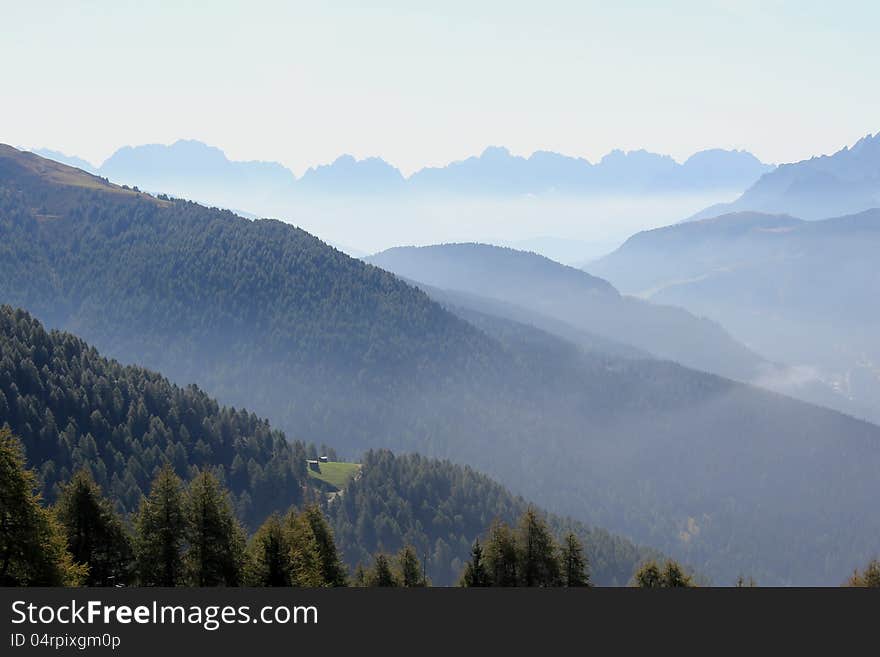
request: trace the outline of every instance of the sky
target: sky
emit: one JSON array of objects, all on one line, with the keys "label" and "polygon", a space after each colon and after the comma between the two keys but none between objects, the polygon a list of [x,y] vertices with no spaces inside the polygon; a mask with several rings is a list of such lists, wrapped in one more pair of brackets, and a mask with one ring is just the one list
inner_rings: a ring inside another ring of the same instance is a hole
[{"label": "sky", "polygon": [[880,2],[674,1],[663,2],[456,2],[212,2],[53,2],[0,0],[2,93],[0,97],[0,142],[27,147],[49,147],[99,164],[120,146],[197,139],[222,148],[231,159],[280,161],[299,175],[309,166],[329,162],[342,153],[383,157],[406,173],[480,153],[487,145],[503,145],[519,155],[545,149],[597,160],[613,148],[652,150],[681,159],[708,147],[748,149],[766,162],[781,163],[834,151],[880,129],[880,38]]}]

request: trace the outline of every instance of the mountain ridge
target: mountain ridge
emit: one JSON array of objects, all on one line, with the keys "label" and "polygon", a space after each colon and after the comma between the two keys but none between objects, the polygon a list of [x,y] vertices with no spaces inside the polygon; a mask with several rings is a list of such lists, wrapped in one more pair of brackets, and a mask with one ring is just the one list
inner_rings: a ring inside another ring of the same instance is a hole
[{"label": "mountain ridge", "polygon": [[179,199],[157,202],[144,194],[125,197],[83,189],[67,196],[56,221],[40,220],[38,201],[61,186],[46,179],[22,189],[0,176],[0,300],[26,308],[50,327],[73,330],[109,356],[151,367],[178,382],[194,382],[224,404],[246,407],[272,420],[291,437],[334,444],[342,456],[360,454],[367,446],[417,452],[474,466],[542,506],[655,546],[723,583],[746,571],[763,583],[837,583],[868,558],[880,529],[873,511],[880,492],[874,473],[880,468],[880,428],[834,412],[663,361],[622,358],[587,351],[572,342],[516,322],[474,317],[474,324],[448,312],[422,292],[377,267],[347,257],[298,228],[273,220],[251,221]]},{"label": "mountain ridge", "polygon": [[[741,380],[748,380],[756,374],[763,359],[727,336],[721,327],[676,308],[647,304],[639,300],[623,297],[608,281],[573,267],[562,265],[538,254],[478,243],[451,243],[422,247],[396,247],[368,257],[367,262],[381,266],[396,274],[437,288],[471,293],[525,307],[608,339],[624,343],[658,357],[677,361],[687,366]],[[682,334],[690,335],[686,348],[680,348]]]},{"label": "mountain ridge", "polygon": [[710,206],[685,220],[692,221],[737,211],[752,211],[790,214],[809,220],[821,219],[855,213],[880,206],[880,132],[873,135],[868,134],[850,147],[846,146],[831,155],[816,156],[794,163],[781,165],[774,170],[763,175],[737,199],[731,203]]},{"label": "mountain ridge", "polygon": [[636,234],[617,250],[589,266],[627,290],[662,303],[674,303],[723,323],[732,333],[769,356],[813,370],[810,376],[840,390],[837,398],[827,400],[850,413],[877,421],[880,396],[880,355],[874,337],[880,328],[880,316],[873,301],[879,288],[874,255],[880,246],[880,210],[872,209],[849,215],[809,221],[785,215],[743,212],[678,224]]},{"label": "mountain ridge", "polygon": [[[635,193],[663,191],[675,192],[712,189],[740,190],[770,168],[746,151],[709,149],[695,153],[679,164],[669,156],[642,151],[613,150],[594,164],[584,158],[537,150],[527,157],[513,156],[506,147],[490,146],[479,154],[438,167],[425,167],[407,176],[380,157],[355,158],[346,153],[329,163],[311,166],[300,178],[278,162],[229,160],[219,148],[195,140],[180,139],[170,145],[150,144],[120,147],[98,167],[81,159],[44,148],[34,152],[125,184],[135,184],[155,192],[182,195],[195,200],[205,179],[225,180],[226,185],[241,178],[275,193],[323,193],[352,194],[400,193],[511,194],[517,195],[544,193],[595,194],[625,190]],[[188,175],[195,191],[185,195],[179,179]]]}]

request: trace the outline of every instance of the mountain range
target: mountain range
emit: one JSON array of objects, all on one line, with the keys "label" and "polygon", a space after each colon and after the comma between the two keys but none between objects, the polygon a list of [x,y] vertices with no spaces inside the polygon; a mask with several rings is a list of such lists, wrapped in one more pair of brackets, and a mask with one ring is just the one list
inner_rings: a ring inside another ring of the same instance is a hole
[{"label": "mountain range", "polygon": [[138,185],[141,189],[227,205],[240,205],[253,198],[297,196],[363,196],[399,194],[473,196],[515,196],[542,194],[598,195],[617,194],[644,194],[743,190],[771,168],[747,152],[715,149],[698,152],[680,164],[670,157],[644,151],[613,151],[594,164],[583,158],[571,157],[548,151],[537,151],[527,158],[511,154],[505,147],[489,147],[480,154],[442,167],[425,168],[405,178],[399,170],[377,156],[359,160],[344,154],[331,163],[310,168],[298,179],[279,163],[229,161],[221,150],[193,140],[181,140],[169,145],[123,146],[97,168],[79,158],[40,148],[35,153],[107,178],[119,184]]},{"label": "mountain range", "polygon": [[767,364],[761,357],[729,337],[721,326],[694,316],[676,307],[655,305],[621,295],[609,282],[572,267],[564,266],[538,254],[482,244],[447,244],[425,247],[396,247],[367,258],[369,262],[410,280],[445,290],[462,292],[525,308],[586,332],[625,344],[657,357],[675,361],[690,367],[741,380],[754,379]]},{"label": "mountain range", "polygon": [[[621,334],[589,343],[591,332],[575,325],[569,337],[501,315],[489,305],[452,312],[424,292],[376,266],[350,258],[296,227],[275,220],[250,220],[185,201],[154,197],[8,147],[0,147],[0,300],[28,310],[50,327],[75,332],[112,358],[158,370],[179,384],[195,383],[222,404],[246,407],[267,418],[290,438],[331,444],[353,458],[369,448],[389,448],[444,458],[480,469],[550,510],[615,531],[688,562],[721,584],[748,573],[763,583],[837,584],[876,550],[880,428],[837,413],[664,360],[643,357],[629,339],[668,345],[678,327],[704,327],[708,336],[726,335],[720,328],[677,309],[655,311],[650,304],[623,299],[608,282],[573,270],[558,279],[541,271],[547,263],[527,261],[538,281],[526,291],[558,300],[568,295],[597,315],[611,311]],[[654,313],[676,317],[663,331]],[[630,328],[623,325],[621,308],[632,312]],[[728,344],[746,358],[750,352],[731,340]],[[619,354],[621,341],[637,353]],[[545,315],[550,305],[525,310]]]},{"label": "mountain range", "polygon": [[801,366],[802,377],[827,380],[853,402],[853,410],[863,416],[880,421],[880,351],[876,337],[880,332],[880,304],[875,302],[880,284],[875,258],[880,248],[880,209],[830,219],[807,221],[787,215],[740,212],[638,233],[613,253],[589,265],[590,270],[608,278],[624,290],[660,303],[672,303],[722,323],[732,334],[769,357]]},{"label": "mountain range", "polygon": [[831,155],[824,155],[790,164],[784,164],[764,174],[737,199],[731,203],[713,205],[692,216],[691,220],[710,218],[733,212],[752,211],[774,214],[788,214],[808,220],[822,219],[854,213],[880,206],[880,132],[873,136],[869,134],[850,147],[845,147]]}]

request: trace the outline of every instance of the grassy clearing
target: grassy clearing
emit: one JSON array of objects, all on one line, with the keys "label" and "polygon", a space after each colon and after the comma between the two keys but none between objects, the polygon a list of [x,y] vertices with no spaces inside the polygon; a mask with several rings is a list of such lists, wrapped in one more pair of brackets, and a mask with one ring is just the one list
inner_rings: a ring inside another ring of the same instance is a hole
[{"label": "grassy clearing", "polygon": [[361,464],[356,463],[336,462],[320,463],[321,472],[316,472],[312,470],[308,470],[309,475],[314,478],[325,482],[338,489],[343,489],[360,468]]}]

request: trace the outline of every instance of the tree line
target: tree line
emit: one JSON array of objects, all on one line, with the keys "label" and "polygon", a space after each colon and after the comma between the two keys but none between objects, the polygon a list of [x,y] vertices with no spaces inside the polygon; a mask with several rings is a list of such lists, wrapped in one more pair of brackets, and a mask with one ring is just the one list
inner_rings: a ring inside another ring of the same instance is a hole
[{"label": "tree line", "polygon": [[[186,485],[168,464],[162,467],[136,511],[127,522],[116,510],[86,469],[79,470],[61,488],[57,502],[49,508],[43,505],[35,472],[26,468],[22,445],[7,428],[0,429],[0,586],[164,586],[423,587],[431,585],[423,560],[412,545],[405,545],[393,556],[378,551],[367,568],[360,563],[350,577],[323,511],[316,503],[271,514],[249,539],[232,506],[228,491],[210,470],[202,470]],[[570,531],[557,540],[545,516],[528,506],[514,527],[496,518],[487,531],[483,542],[476,540],[458,581],[461,587],[592,587],[589,561],[579,537]],[[629,585],[644,588],[696,587],[694,579],[677,561],[641,563]],[[880,587],[880,561],[873,560],[861,571],[855,570],[847,586]],[[741,577],[736,586],[755,586]]]},{"label": "tree line", "polygon": [[211,468],[230,489],[236,512],[251,528],[272,512],[302,501],[308,482],[305,463],[308,448],[300,441],[288,441],[283,433],[272,428],[267,421],[243,409],[223,407],[194,385],[178,387],[157,373],[104,358],[96,350],[71,334],[47,330],[27,312],[0,305],[0,426],[7,424],[23,442],[29,462],[38,464],[41,492],[51,502],[76,471],[85,468],[125,513],[134,512],[162,463],[170,463],[177,475],[189,480],[197,469]]},{"label": "tree line", "polygon": [[[397,553],[408,545],[413,546],[431,580],[439,586],[456,585],[471,553],[475,538],[483,536],[495,519],[514,525],[527,510],[530,504],[489,477],[469,467],[416,454],[395,454],[388,450],[372,450],[363,455],[360,476],[347,484],[344,495],[335,497],[326,510],[338,544],[349,566],[354,569],[359,562],[368,564],[376,552]],[[592,581],[599,586],[625,586],[640,563],[662,559],[661,554],[595,527],[589,527],[572,519],[541,513],[554,536],[563,537],[572,532],[590,556]]]},{"label": "tree line", "polygon": [[186,486],[169,463],[162,467],[135,513],[126,522],[86,469],[79,469],[61,488],[55,505],[43,506],[35,472],[26,468],[21,444],[6,427],[0,431],[0,584],[10,586],[294,586],[313,587],[346,585],[347,577],[330,529],[319,507],[312,505],[291,509],[284,515],[272,513],[248,541],[245,528],[236,517],[228,491],[210,470],[201,470]]},{"label": "tree line", "polygon": [[[323,499],[306,471],[305,460],[324,455],[338,461],[334,448],[287,440],[286,436],[247,410],[223,407],[195,386],[178,387],[159,374],[108,359],[73,334],[45,330],[41,323],[26,311],[0,305],[0,426],[7,425],[23,441],[28,462],[34,465],[45,502],[56,503],[63,487],[78,470],[85,468],[122,515],[135,513],[163,464],[169,463],[178,477],[188,482],[203,470],[210,470],[228,490],[235,513],[251,533],[271,514]],[[438,585],[453,585],[458,579],[474,541],[496,517],[512,523],[526,509],[526,502],[487,476],[452,462],[379,450],[365,454],[360,476],[325,510],[349,569],[372,563],[375,553],[388,552],[390,560],[409,544],[414,548],[431,580]],[[638,562],[657,555],[607,531],[553,516],[549,518],[556,534],[573,529],[590,553],[596,582],[602,585],[625,585]]]}]

